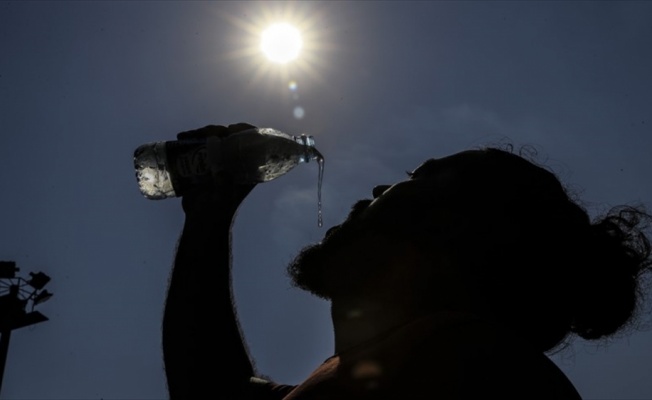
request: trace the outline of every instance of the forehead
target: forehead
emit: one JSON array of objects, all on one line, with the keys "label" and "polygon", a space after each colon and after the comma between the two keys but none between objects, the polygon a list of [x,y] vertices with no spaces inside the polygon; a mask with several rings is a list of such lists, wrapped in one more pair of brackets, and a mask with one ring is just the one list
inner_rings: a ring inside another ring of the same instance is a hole
[{"label": "forehead", "polygon": [[488,149],[463,151],[446,157],[429,159],[416,168],[412,174],[412,179],[423,179],[438,182],[445,178],[449,183],[454,181],[460,184],[472,184],[477,188],[492,189],[492,193],[498,190],[507,197],[522,192],[561,194],[566,195],[561,183],[553,172],[541,167],[521,156],[508,151],[492,148]]},{"label": "forehead", "polygon": [[494,163],[495,159],[491,154],[484,150],[468,150],[440,158],[434,158],[427,160],[413,170],[412,174],[415,176],[427,177],[443,171],[447,169],[453,168],[459,171],[473,170],[479,168],[485,168]]}]

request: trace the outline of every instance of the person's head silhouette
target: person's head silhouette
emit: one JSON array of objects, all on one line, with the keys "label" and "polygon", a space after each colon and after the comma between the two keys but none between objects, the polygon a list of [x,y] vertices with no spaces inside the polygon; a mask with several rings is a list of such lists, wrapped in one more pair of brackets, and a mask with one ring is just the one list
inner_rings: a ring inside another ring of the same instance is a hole
[{"label": "person's head silhouette", "polygon": [[517,332],[543,351],[555,348],[572,332],[586,339],[596,339],[613,334],[629,323],[637,309],[641,276],[650,265],[650,245],[640,229],[649,216],[633,207],[622,207],[592,221],[586,211],[572,199],[553,173],[508,150],[487,148],[462,152],[439,159],[430,159],[413,171],[408,179],[391,186],[379,186],[373,189],[373,200],[363,200],[355,204],[347,220],[329,231],[322,242],[305,248],[288,267],[296,285],[333,302],[334,313],[342,303],[343,315],[366,313],[365,305],[373,304],[390,324],[440,310],[452,310],[471,313],[498,322]]}]

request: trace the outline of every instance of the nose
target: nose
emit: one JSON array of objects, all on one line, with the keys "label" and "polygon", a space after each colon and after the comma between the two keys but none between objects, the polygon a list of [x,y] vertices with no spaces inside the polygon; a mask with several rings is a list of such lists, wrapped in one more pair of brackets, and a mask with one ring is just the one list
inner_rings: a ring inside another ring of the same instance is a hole
[{"label": "nose", "polygon": [[378,185],[372,189],[372,194],[374,199],[382,195],[390,186],[391,185]]}]

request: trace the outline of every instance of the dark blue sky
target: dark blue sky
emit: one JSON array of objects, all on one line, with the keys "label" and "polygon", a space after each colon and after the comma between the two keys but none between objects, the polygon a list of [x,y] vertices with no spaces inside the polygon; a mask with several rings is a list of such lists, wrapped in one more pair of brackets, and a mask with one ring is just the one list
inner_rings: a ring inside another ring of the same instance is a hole
[{"label": "dark blue sky", "polygon": [[[540,160],[555,170],[594,215],[615,204],[641,202],[651,207],[652,135],[652,2],[471,2],[228,2],[118,1],[68,2],[4,1],[0,3],[0,183],[0,260],[16,260],[23,274],[40,270],[51,276],[52,300],[38,307],[51,321],[13,332],[2,391],[6,399],[160,399],[166,396],[160,341],[160,328],[167,281],[182,221],[179,199],[148,201],[139,194],[133,171],[132,152],[141,143],[174,139],[177,132],[209,125],[244,121],[294,134],[311,133],[326,160],[323,194],[325,228],[317,227],[317,165],[302,165],[280,179],[257,187],[241,208],[234,229],[234,286],[242,324],[260,371],[279,381],[296,384],[333,352],[327,304],[291,288],[284,274],[285,263],[304,245],[319,240],[327,227],[342,220],[353,201],[369,196],[373,185],[398,181],[423,160],[487,144],[509,142],[538,148]],[[652,399],[652,331],[644,330],[605,346],[578,341],[563,353],[552,356],[587,399]],[[304,32],[305,50],[297,61],[284,67],[269,63],[256,49],[259,34],[266,26],[281,19],[295,24]],[[306,110],[301,120],[292,115],[297,106]]]}]

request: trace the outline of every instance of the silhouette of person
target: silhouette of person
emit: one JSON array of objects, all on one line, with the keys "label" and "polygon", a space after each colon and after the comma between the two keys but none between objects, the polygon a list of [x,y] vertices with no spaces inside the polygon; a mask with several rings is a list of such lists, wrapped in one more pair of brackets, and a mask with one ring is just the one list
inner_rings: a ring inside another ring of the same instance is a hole
[{"label": "silhouette of person", "polygon": [[[354,399],[580,399],[580,395],[562,371],[548,357],[549,353],[564,347],[575,335],[590,340],[611,338],[639,320],[645,275],[650,269],[650,245],[645,229],[651,218],[642,207],[620,206],[592,220],[582,206],[571,198],[554,173],[512,150],[487,147],[424,161],[403,181],[390,186],[378,186],[372,189],[372,198],[357,202],[344,222],[329,229],[321,242],[305,247],[287,269],[294,285],[330,302],[334,334],[334,354],[306,375],[305,381],[289,385],[279,384],[259,374],[244,342],[232,300],[230,262],[231,227],[239,205],[255,186],[235,186],[227,176],[216,176],[214,186],[196,188],[182,197],[185,219],[170,280],[163,319],[163,351],[169,394],[172,399],[195,399],[211,396],[223,399],[343,400]],[[238,124],[226,126],[213,125],[179,134],[179,138],[232,135],[252,125]]]}]

